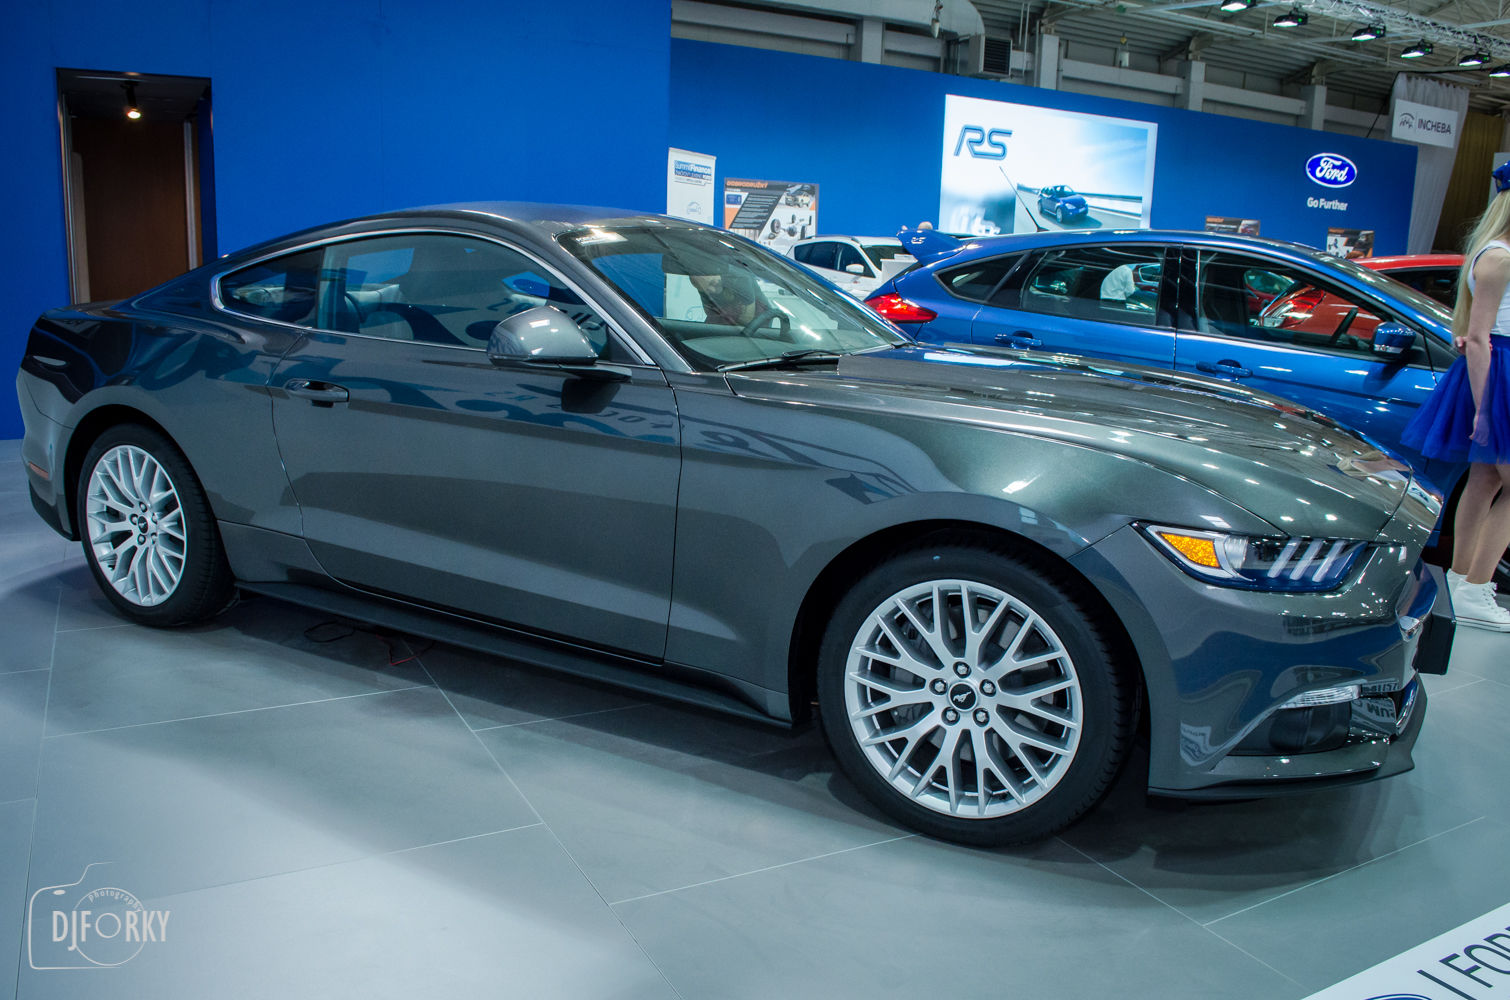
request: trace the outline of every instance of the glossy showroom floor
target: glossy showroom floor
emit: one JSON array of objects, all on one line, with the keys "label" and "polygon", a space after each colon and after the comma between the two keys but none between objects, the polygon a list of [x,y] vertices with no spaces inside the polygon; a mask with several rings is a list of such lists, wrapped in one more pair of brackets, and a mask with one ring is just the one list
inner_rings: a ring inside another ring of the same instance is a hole
[{"label": "glossy showroom floor", "polygon": [[[870,810],[834,770],[816,731],[789,734],[544,675],[439,646],[401,665],[379,637],[321,626],[322,616],[257,598],[201,628],[161,632],[121,624],[97,594],[76,547],[54,536],[29,509],[13,443],[0,443],[0,997],[277,997],[751,998],[1016,997],[1301,998],[1509,901],[1510,637],[1463,633],[1448,675],[1429,679],[1431,708],[1412,774],[1339,792],[1227,805],[1149,805],[1134,764],[1104,806],[1058,839],[1024,851],[973,851],[911,836]],[[111,885],[168,914],[167,934],[118,968],[31,969],[25,911],[34,893],[56,885],[73,895]]]}]

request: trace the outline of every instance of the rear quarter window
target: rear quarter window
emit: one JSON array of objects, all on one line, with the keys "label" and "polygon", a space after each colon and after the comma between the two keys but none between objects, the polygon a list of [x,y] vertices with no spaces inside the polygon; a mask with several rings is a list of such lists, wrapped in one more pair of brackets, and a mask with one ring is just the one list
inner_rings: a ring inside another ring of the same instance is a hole
[{"label": "rear quarter window", "polygon": [[938,280],[953,297],[975,302],[986,302],[995,288],[1012,269],[1020,258],[1020,253],[1004,256],[981,259],[962,265],[942,270],[938,273]]}]

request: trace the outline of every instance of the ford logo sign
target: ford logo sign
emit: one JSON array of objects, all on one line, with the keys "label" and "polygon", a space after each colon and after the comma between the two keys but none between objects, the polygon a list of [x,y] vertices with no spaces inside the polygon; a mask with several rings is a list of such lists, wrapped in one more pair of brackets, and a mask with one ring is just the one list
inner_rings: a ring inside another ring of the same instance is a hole
[{"label": "ford logo sign", "polygon": [[1320,153],[1311,157],[1306,163],[1306,172],[1314,182],[1332,188],[1346,187],[1357,179],[1357,169],[1353,162],[1346,157],[1333,153]]}]

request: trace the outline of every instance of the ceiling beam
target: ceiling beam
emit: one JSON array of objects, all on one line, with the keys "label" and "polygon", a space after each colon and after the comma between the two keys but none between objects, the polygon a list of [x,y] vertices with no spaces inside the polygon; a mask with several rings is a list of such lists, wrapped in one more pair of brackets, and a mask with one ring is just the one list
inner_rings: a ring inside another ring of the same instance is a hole
[{"label": "ceiling beam", "polygon": [[1171,60],[1187,60],[1192,61],[1199,60],[1207,48],[1216,40],[1216,36],[1209,31],[1200,31],[1190,35],[1175,46],[1160,55],[1160,62]]}]

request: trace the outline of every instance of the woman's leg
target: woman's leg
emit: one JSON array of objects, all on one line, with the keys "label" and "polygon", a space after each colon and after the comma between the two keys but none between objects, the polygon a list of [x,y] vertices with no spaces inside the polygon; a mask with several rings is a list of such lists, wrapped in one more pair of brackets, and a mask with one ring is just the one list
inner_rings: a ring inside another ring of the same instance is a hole
[{"label": "woman's leg", "polygon": [[[1489,485],[1498,489],[1498,498],[1489,493],[1491,500],[1478,526],[1466,571],[1468,582],[1480,584],[1491,580],[1510,542],[1510,464],[1474,465],[1469,477],[1480,469],[1486,470],[1483,477]],[[1471,478],[1459,506],[1459,518],[1469,489],[1473,486]],[[1458,543],[1455,542],[1454,564],[1458,561]]]},{"label": "woman's leg", "polygon": [[1478,540],[1501,482],[1494,466],[1481,463],[1471,464],[1454,516],[1452,570],[1460,574],[1468,574],[1478,547]]}]

